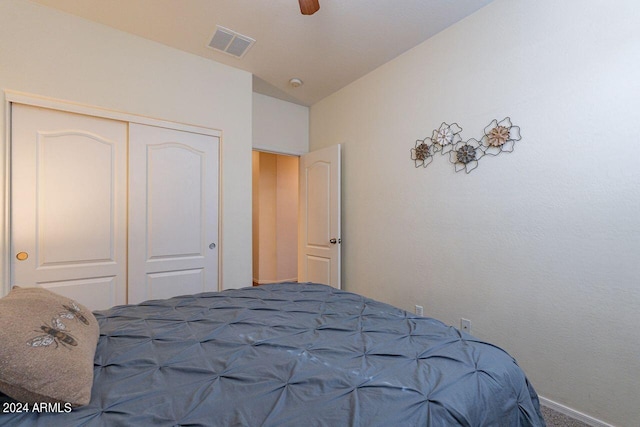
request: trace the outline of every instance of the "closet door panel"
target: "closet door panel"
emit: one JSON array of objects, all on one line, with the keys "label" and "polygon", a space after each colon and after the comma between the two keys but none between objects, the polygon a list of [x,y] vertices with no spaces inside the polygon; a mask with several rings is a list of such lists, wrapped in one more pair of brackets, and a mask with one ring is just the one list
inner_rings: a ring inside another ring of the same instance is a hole
[{"label": "closet door panel", "polygon": [[130,124],[130,180],[129,217],[130,225],[129,248],[129,303],[136,303],[149,299],[165,298],[182,294],[217,290],[218,280],[218,138],[211,136],[140,124]]},{"label": "closet door panel", "polygon": [[204,250],[205,236],[200,233],[206,221],[204,204],[206,180],[205,168],[206,153],[195,150],[188,145],[175,143],[167,143],[147,147],[147,188],[148,212],[147,235],[148,260],[194,257],[201,258],[205,256]]},{"label": "closet door panel", "polygon": [[146,279],[147,293],[146,297],[149,299],[158,299],[169,298],[176,295],[176,281],[179,281],[179,294],[193,294],[203,292],[204,288],[205,270],[201,268],[199,269],[172,271],[147,274]]},{"label": "closet door panel", "polygon": [[109,141],[89,132],[78,130],[55,132],[42,132],[37,136],[36,159],[37,169],[36,196],[37,200],[36,215],[38,219],[37,226],[40,230],[38,244],[39,266],[50,266],[68,263],[102,263],[115,261],[114,232],[113,225],[114,203],[112,190],[115,174],[113,158],[115,147]]},{"label": "closet door panel", "polygon": [[11,200],[12,284],[20,286],[41,286],[75,299],[92,309],[104,309],[116,304],[126,303],[126,189],[127,123],[106,119],[17,104],[12,104],[12,155]]}]

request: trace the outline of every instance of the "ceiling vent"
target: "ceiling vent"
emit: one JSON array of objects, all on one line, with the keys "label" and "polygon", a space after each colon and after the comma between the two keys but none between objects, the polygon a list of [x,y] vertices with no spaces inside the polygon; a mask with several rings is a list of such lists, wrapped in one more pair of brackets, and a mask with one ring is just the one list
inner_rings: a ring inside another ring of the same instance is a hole
[{"label": "ceiling vent", "polygon": [[216,31],[208,46],[214,49],[228,54],[237,58],[242,58],[253,44],[255,43],[255,40],[251,38],[220,26],[216,26]]}]

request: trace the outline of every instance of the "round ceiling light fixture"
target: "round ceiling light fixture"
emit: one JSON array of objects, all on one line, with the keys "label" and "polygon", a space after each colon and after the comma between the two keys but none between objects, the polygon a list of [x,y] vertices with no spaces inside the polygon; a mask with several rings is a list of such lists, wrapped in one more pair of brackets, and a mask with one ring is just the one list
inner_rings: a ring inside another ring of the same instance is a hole
[{"label": "round ceiling light fixture", "polygon": [[297,88],[303,85],[303,81],[301,79],[297,78],[291,78],[289,81],[290,86],[294,88]]}]

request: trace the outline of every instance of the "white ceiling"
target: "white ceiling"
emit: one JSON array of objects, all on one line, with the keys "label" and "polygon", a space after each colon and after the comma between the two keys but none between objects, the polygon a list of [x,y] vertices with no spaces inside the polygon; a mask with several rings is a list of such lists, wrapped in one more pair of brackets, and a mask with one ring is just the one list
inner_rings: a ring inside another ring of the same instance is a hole
[{"label": "white ceiling", "polygon": [[[320,0],[320,10],[312,16],[302,16],[297,0],[31,0],[37,3],[67,12],[133,34],[250,72],[254,75],[254,91],[304,105],[311,105],[336,91],[486,5],[493,0]],[[242,60],[213,50],[207,46],[215,31],[217,24],[257,40]],[[304,80],[303,86],[293,89],[287,82],[294,76]]]}]

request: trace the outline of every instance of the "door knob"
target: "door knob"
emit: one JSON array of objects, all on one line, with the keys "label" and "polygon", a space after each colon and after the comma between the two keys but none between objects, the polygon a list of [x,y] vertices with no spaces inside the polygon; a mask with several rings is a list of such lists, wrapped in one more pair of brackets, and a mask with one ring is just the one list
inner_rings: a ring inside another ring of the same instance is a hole
[{"label": "door knob", "polygon": [[209,249],[213,249],[217,246],[216,245],[215,243],[211,243],[209,246]]},{"label": "door knob", "polygon": [[27,252],[19,252],[16,256],[16,257],[19,261],[23,261],[27,259],[29,255],[28,254]]},{"label": "door knob", "polygon": [[331,240],[330,238],[330,243],[332,244],[341,243],[341,239],[332,238]]}]

